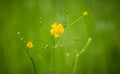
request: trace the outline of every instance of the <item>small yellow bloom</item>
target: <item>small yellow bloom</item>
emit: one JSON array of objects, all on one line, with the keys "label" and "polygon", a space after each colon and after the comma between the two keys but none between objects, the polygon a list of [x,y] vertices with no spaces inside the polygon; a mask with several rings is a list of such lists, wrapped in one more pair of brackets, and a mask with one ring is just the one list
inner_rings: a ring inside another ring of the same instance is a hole
[{"label": "small yellow bloom", "polygon": [[86,10],[83,14],[84,16],[88,16],[88,12]]},{"label": "small yellow bloom", "polygon": [[28,42],[27,44],[27,48],[32,48],[33,47],[33,43],[32,42]]},{"label": "small yellow bloom", "polygon": [[58,38],[60,35],[61,34],[64,32],[64,28],[62,24],[60,24],[54,23],[54,25],[53,23],[51,27],[52,29],[51,28],[50,32],[55,38]]}]

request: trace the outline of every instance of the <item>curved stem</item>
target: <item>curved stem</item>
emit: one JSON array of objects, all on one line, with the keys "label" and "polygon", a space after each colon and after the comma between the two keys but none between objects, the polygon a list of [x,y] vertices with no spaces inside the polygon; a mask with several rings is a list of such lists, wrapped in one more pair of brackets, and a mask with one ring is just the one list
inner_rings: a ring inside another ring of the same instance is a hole
[{"label": "curved stem", "polygon": [[27,53],[32,63],[35,73],[36,74],[37,74],[37,72],[35,64],[33,59],[31,55],[30,56],[30,51],[27,47]]}]

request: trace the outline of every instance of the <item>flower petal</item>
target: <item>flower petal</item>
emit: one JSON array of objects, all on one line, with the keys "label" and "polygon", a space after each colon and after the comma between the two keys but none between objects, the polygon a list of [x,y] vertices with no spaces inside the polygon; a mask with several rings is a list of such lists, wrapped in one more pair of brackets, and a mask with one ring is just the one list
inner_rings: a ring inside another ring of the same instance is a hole
[{"label": "flower petal", "polygon": [[53,25],[51,26],[53,29],[57,28],[57,23],[53,23],[55,24],[51,24]]},{"label": "flower petal", "polygon": [[54,29],[51,29],[50,32],[53,36],[55,31],[54,30]]},{"label": "flower petal", "polygon": [[54,38],[57,38],[61,35],[58,34],[53,35],[56,37]]},{"label": "flower petal", "polygon": [[58,28],[61,29],[63,28],[63,25],[62,24],[58,24]]}]

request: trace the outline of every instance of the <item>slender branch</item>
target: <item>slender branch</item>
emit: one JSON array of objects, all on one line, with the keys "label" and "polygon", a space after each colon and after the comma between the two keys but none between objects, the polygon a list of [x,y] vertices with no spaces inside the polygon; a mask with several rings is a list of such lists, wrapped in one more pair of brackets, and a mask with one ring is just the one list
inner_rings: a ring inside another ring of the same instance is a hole
[{"label": "slender branch", "polygon": [[80,17],[71,23],[71,25],[72,25],[80,21],[84,16],[82,16]]},{"label": "slender branch", "polygon": [[27,47],[27,53],[32,63],[35,73],[36,74],[37,74],[37,72],[35,64],[33,59],[31,55],[30,56],[30,51]]},{"label": "slender branch", "polygon": [[68,26],[69,20],[68,15],[67,13],[66,20]]},{"label": "slender branch", "polygon": [[76,68],[77,68],[77,64],[79,56],[76,55],[76,57],[73,70],[73,74],[75,74]]},{"label": "slender branch", "polygon": [[88,40],[84,46],[81,51],[76,54],[76,57],[73,70],[73,74],[75,74],[77,66],[77,64],[79,56],[83,53],[90,43],[92,39],[90,38],[88,38]]},{"label": "slender branch", "polygon": [[[53,74],[53,66],[54,54],[53,55],[52,53],[51,65],[50,70],[50,74]],[[54,51],[52,52],[54,53]]]},{"label": "slender branch", "polygon": [[53,40],[53,45],[54,45],[53,49],[52,53],[53,52],[51,60],[51,65],[50,70],[50,74],[53,74],[53,63],[55,52],[55,47],[56,49],[55,42],[54,38],[52,38]]},{"label": "slender branch", "polygon": [[78,54],[79,57],[85,50],[91,42],[93,40],[90,38],[88,38],[88,40],[82,49]]},{"label": "slender branch", "polygon": [[71,24],[67,23],[68,25],[66,29],[66,33],[69,28],[70,27],[74,24],[75,24],[81,20],[84,16],[82,16],[72,22]]}]

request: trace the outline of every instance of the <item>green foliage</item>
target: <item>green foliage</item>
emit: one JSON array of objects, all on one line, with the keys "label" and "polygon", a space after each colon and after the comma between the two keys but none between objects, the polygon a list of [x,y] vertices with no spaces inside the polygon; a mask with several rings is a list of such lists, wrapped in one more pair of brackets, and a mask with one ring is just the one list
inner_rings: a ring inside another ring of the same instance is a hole
[{"label": "green foliage", "polygon": [[[119,8],[119,0],[64,0],[0,0],[0,74],[35,74],[34,69],[31,61],[27,53],[27,49],[26,46],[27,42],[32,41],[34,45],[34,47],[30,49],[30,55],[31,55],[36,67],[37,71],[38,74],[50,74],[51,61],[53,53],[53,50],[52,52],[54,46],[52,36],[50,33],[51,25],[56,22],[57,23],[61,23],[65,27],[65,31],[68,26],[68,24],[70,24],[77,19],[82,16],[82,15],[84,11],[88,11],[88,16],[83,18],[78,22],[70,26],[58,40],[60,39],[60,43],[59,44],[55,50],[52,69],[52,73],[55,74],[73,74],[74,65],[76,57],[76,50],[81,51],[86,43],[89,37],[93,38],[91,43],[86,49],[82,55],[80,55],[77,61],[77,65],[76,67],[75,74],[119,74],[120,56],[120,36],[119,15],[120,11],[118,10]],[[21,36],[18,38],[17,32],[20,32]]]}]

